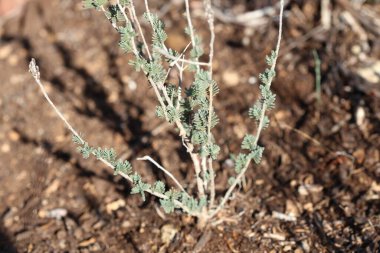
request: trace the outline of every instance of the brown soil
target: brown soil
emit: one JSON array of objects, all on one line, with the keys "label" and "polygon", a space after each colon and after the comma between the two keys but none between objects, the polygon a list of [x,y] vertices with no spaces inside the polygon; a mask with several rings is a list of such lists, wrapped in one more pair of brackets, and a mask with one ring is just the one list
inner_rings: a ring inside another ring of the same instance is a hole
[{"label": "brown soil", "polygon": [[[137,196],[129,194],[130,185],[93,159],[84,160],[76,152],[69,133],[44,100],[27,69],[30,57],[36,58],[40,66],[43,80],[54,101],[79,131],[95,146],[114,147],[125,158],[130,159],[147,180],[166,179],[146,162],[136,162],[134,158],[149,155],[158,160],[186,185],[193,185],[190,163],[174,131],[154,116],[155,97],[142,75],[134,72],[128,65],[128,58],[117,47],[118,37],[104,17],[95,11],[82,10],[80,1],[37,0],[28,2],[20,16],[2,22],[0,47],[0,162],[0,252],[195,252],[374,252],[378,252],[380,240],[380,113],[378,84],[370,69],[380,57],[379,29],[364,20],[363,13],[352,11],[350,2],[345,0],[332,1],[333,24],[329,30],[315,30],[320,23],[319,1],[294,1],[286,6],[287,14],[278,74],[273,87],[278,97],[278,106],[271,115],[271,127],[263,134],[262,143],[266,148],[263,164],[250,169],[247,175],[247,185],[236,195],[223,215],[226,221],[205,231],[197,230],[193,219],[180,213],[165,216],[158,208],[157,199],[150,197],[144,202]],[[228,154],[239,151],[239,143],[246,132],[254,132],[255,126],[246,116],[249,107],[257,96],[257,86],[247,82],[264,69],[264,56],[274,47],[277,30],[276,21],[255,29],[217,22],[215,77],[222,88],[215,106],[222,121],[216,131],[217,142],[223,147],[220,162],[216,165],[218,194],[222,196],[228,176],[233,174]],[[164,18],[168,23],[169,45],[180,48],[187,44],[181,30],[184,25],[181,6],[172,5]],[[220,7],[238,12],[262,8],[277,1],[241,1],[220,1]],[[320,101],[316,100],[313,49],[317,50],[322,62],[322,96]],[[350,12],[361,29],[358,34],[342,17],[344,11]],[[207,41],[207,27],[198,16],[196,25]],[[296,221],[287,221],[277,217],[278,213],[296,215]],[[68,211],[61,219],[48,218],[52,211]],[[380,4],[369,4],[364,6],[380,15]],[[200,0],[193,7],[199,6]]]}]

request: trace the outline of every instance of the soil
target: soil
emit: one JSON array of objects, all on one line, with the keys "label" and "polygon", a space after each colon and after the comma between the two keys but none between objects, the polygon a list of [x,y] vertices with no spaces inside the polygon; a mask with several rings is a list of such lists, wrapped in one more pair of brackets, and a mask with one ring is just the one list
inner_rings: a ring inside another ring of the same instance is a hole
[{"label": "soil", "polygon": [[[0,252],[298,252],[378,252],[380,248],[380,117],[379,67],[380,51],[379,29],[370,21],[380,17],[380,5],[369,1],[359,12],[349,0],[331,1],[331,28],[320,29],[321,10],[317,0],[291,1],[286,7],[285,29],[277,76],[272,87],[277,95],[277,107],[271,114],[272,124],[263,134],[261,142],[266,148],[262,165],[251,167],[246,177],[247,181],[220,216],[224,221],[203,231],[197,230],[194,219],[180,213],[164,215],[156,198],[148,197],[144,203],[139,196],[130,195],[130,185],[94,159],[84,160],[76,151],[69,132],[47,104],[28,72],[28,63],[32,57],[37,58],[44,84],[56,104],[93,146],[114,147],[121,156],[131,161],[148,182],[160,179],[173,183],[148,163],[134,159],[148,154],[171,171],[186,187],[194,186],[192,167],[175,131],[155,117],[156,98],[141,73],[134,72],[128,64],[128,58],[117,46],[118,36],[104,17],[94,10],[83,10],[80,1],[36,0],[27,2],[20,15],[2,20],[0,48],[0,162]],[[218,175],[216,179],[218,196],[223,196],[229,176],[233,175],[229,153],[237,153],[245,132],[254,133],[255,125],[247,116],[248,109],[257,97],[258,91],[255,78],[265,67],[264,57],[274,47],[278,28],[277,21],[268,18],[266,24],[255,28],[216,21],[215,76],[221,89],[215,105],[221,121],[215,132],[217,142],[223,147],[219,162],[215,164]],[[156,1],[152,9],[165,7],[167,11],[164,16],[169,36],[168,45],[180,49],[188,43],[182,31],[184,24],[181,4],[167,1]],[[277,0],[241,1],[217,1],[218,8],[240,13],[272,6]],[[207,26],[200,17],[201,1],[193,1],[195,26],[208,42]],[[321,63],[321,99],[316,92],[314,51],[318,53]]]}]

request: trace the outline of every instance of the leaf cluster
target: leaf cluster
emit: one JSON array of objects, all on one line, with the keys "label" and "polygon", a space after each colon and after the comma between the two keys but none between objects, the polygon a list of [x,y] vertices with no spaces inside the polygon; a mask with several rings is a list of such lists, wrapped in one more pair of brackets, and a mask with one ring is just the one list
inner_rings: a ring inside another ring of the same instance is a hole
[{"label": "leaf cluster", "polygon": [[202,207],[206,205],[207,201],[206,199],[197,200],[190,196],[186,193],[172,189],[166,191],[166,185],[161,181],[157,181],[152,185],[143,181],[141,175],[140,175],[132,170],[132,165],[127,161],[117,160],[117,155],[115,150],[111,148],[96,148],[91,146],[86,142],[83,141],[79,136],[73,135],[72,139],[74,143],[78,145],[78,150],[86,160],[92,155],[98,159],[101,159],[113,166],[115,175],[122,173],[123,174],[129,176],[132,180],[133,186],[131,190],[131,194],[140,194],[144,202],[146,199],[145,192],[149,191],[160,195],[166,196],[159,201],[166,213],[174,212],[175,208],[179,208],[175,201],[181,202],[188,210],[186,211],[192,212],[199,211]]}]

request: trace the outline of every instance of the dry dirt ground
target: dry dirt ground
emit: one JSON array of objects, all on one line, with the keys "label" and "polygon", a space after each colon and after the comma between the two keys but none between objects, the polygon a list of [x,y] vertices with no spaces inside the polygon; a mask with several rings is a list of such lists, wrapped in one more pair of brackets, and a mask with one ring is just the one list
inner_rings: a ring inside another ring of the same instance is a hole
[{"label": "dry dirt ground", "polygon": [[[113,147],[126,158],[150,181],[167,178],[145,162],[136,162],[133,158],[149,154],[166,167],[187,186],[193,184],[190,162],[174,131],[155,117],[154,110],[156,103],[154,95],[141,74],[133,72],[128,65],[128,57],[117,48],[118,36],[101,14],[93,10],[83,10],[80,1],[68,0],[30,0],[18,16],[1,19],[0,40],[0,252],[308,252],[378,252],[380,241],[380,60],[380,4],[368,0],[362,7],[348,0],[332,0],[325,10],[317,0],[291,1],[286,5],[285,29],[277,76],[273,86],[278,98],[277,107],[271,114],[272,124],[261,140],[266,149],[263,165],[250,168],[247,177],[247,185],[237,193],[224,214],[226,221],[203,231],[196,230],[193,219],[182,214],[162,215],[156,198],[149,197],[144,203],[138,196],[129,194],[130,185],[93,159],[84,160],[76,152],[69,133],[44,100],[28,71],[27,66],[31,57],[36,58],[40,66],[43,81],[55,102],[73,124],[93,146]],[[255,126],[247,117],[248,108],[256,100],[258,91],[255,78],[264,68],[264,56],[274,47],[279,21],[268,16],[258,28],[218,20],[216,26],[216,42],[215,77],[221,88],[215,105],[221,121],[215,133],[217,141],[223,148],[216,167],[218,195],[222,195],[229,176],[233,173],[229,153],[239,152],[239,144],[245,133],[254,131]],[[188,42],[184,34],[183,6],[175,1],[154,1],[152,8],[163,14],[169,36],[168,45],[181,50]],[[256,1],[215,1],[216,6],[225,13],[238,14],[274,5],[277,1],[264,0]],[[208,40],[207,27],[201,17],[201,1],[192,1],[195,23],[204,40]],[[321,61],[321,99],[316,91],[316,63],[313,52],[317,53]],[[293,215],[295,219],[287,220],[278,214]],[[50,217],[61,213],[61,220]]]}]

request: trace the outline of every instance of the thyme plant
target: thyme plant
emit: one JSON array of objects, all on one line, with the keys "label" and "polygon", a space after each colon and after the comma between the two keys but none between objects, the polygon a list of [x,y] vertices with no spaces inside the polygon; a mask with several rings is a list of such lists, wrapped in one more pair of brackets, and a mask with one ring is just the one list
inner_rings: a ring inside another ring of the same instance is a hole
[{"label": "thyme plant", "polygon": [[[142,71],[153,89],[158,101],[156,109],[156,115],[174,126],[178,131],[180,140],[191,158],[195,172],[197,195],[193,196],[188,193],[189,189],[185,189],[171,173],[147,155],[137,160],[146,160],[151,162],[169,176],[176,184],[176,188],[169,188],[163,181],[158,181],[153,184],[146,183],[141,176],[131,165],[129,161],[118,159],[115,150],[111,148],[103,148],[91,146],[70,124],[50,99],[41,81],[39,69],[34,59],[30,61],[29,69],[46,99],[71,132],[73,141],[84,158],[94,157],[113,169],[115,175],[120,175],[129,181],[132,185],[131,194],[139,194],[144,201],[147,193],[158,197],[161,205],[166,213],[170,213],[178,209],[198,218],[198,223],[201,228],[216,216],[230,198],[233,192],[241,182],[251,162],[259,164],[261,160],[264,148],[258,144],[262,131],[268,127],[270,121],[266,113],[275,107],[275,95],[270,88],[276,73],[275,69],[280,47],[284,1],[280,0],[279,33],[276,48],[266,58],[267,68],[259,77],[261,81],[260,88],[261,97],[249,110],[248,114],[257,124],[256,134],[247,134],[242,141],[241,147],[244,151],[235,156],[235,176],[229,179],[225,194],[221,199],[215,199],[215,174],[212,163],[217,159],[220,149],[211,130],[220,122],[213,106],[213,100],[219,92],[219,87],[213,79],[213,64],[215,35],[214,30],[214,15],[210,0],[203,0],[206,17],[211,36],[209,47],[208,62],[201,62],[200,58],[204,53],[201,39],[194,28],[192,22],[189,0],[185,0],[187,26],[185,31],[189,38],[189,44],[182,52],[178,52],[173,49],[167,47],[165,43],[167,36],[164,23],[149,8],[148,0],[144,0],[145,10],[144,17],[151,29],[151,41],[146,38],[136,13],[133,0],[83,0],[84,8],[93,8],[103,13],[120,36],[119,46],[126,53],[134,56],[130,63],[137,71]],[[172,69],[177,69],[179,74],[179,81],[175,84],[165,84]],[[184,88],[183,71],[189,71],[194,74],[189,88]]]}]

